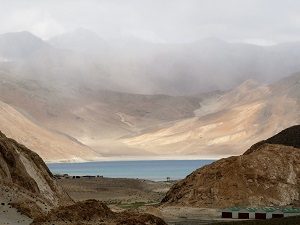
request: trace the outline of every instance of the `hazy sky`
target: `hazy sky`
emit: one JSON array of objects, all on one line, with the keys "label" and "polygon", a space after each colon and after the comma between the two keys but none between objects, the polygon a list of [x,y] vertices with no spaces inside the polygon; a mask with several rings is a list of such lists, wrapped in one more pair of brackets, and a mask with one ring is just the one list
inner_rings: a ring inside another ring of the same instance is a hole
[{"label": "hazy sky", "polygon": [[266,45],[281,42],[300,40],[300,0],[295,0],[0,0],[0,33],[15,31],[27,30],[45,39],[49,38],[58,34],[81,27],[95,31],[104,38],[115,38],[133,36],[156,42],[187,42],[209,37],[215,37],[229,41],[239,41]]}]

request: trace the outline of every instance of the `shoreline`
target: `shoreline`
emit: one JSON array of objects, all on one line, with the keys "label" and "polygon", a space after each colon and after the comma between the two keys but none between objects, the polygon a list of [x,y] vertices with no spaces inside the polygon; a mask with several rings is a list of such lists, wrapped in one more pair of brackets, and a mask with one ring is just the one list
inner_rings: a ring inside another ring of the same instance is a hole
[{"label": "shoreline", "polygon": [[143,161],[108,161],[100,162],[78,163],[68,163],[48,164],[50,171],[54,174],[60,175],[67,174],[71,176],[98,176],[110,178],[121,178],[140,179],[156,181],[177,180],[182,179],[197,169],[210,164],[214,162],[214,160],[145,160]]},{"label": "shoreline", "polygon": [[227,155],[219,158],[189,158],[191,157],[185,158],[139,158],[141,159],[135,158],[110,158],[103,160],[90,160],[92,161],[86,160],[80,160],[76,161],[72,160],[69,161],[65,160],[53,161],[45,160],[45,163],[48,165],[61,164],[77,164],[92,163],[111,162],[140,162],[159,161],[202,161],[200,160],[207,161],[213,161],[220,160],[220,159],[232,156],[233,155]]}]

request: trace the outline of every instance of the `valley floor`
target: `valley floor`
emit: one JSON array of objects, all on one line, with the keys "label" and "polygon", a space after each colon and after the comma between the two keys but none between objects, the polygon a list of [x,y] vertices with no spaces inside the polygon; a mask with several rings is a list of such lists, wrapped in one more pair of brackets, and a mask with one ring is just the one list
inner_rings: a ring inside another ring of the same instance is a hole
[{"label": "valley floor", "polygon": [[[100,177],[92,178],[86,178],[82,177],[77,179],[69,178],[57,179],[58,182],[76,202],[89,199],[94,199],[106,202],[113,211],[120,212],[126,210],[149,213],[164,219],[169,225],[191,225],[214,224],[277,224],[282,224],[278,221],[271,221],[274,223],[268,223],[269,221],[235,221],[233,222],[229,220],[225,221],[220,218],[220,209],[214,209],[187,207],[175,206],[160,207],[159,203],[166,193],[174,183],[175,181],[166,182],[164,181],[156,182],[148,180],[121,178],[104,178]],[[14,209],[10,208],[7,201],[1,201],[5,204],[0,206],[0,216],[1,224],[14,225],[29,225],[31,221],[20,215]],[[298,224],[295,218],[284,219],[283,224]]]},{"label": "valley floor", "polygon": [[[118,212],[126,210],[130,210],[149,213],[164,219],[169,225],[191,225],[214,224],[250,224],[281,224],[279,221],[240,221],[236,220],[232,221],[228,220],[222,221],[220,209],[213,209],[175,206],[161,207],[158,204],[175,181],[166,182],[164,181],[156,182],[148,180],[139,179],[117,178],[82,178],[76,179],[68,178],[70,179],[59,179],[58,182],[74,200],[79,201],[90,199],[94,199],[106,202],[112,210]],[[297,224],[296,218],[283,219],[282,224]]]},{"label": "valley floor", "polygon": [[171,225],[190,224],[188,225],[197,224],[208,224],[219,220],[220,214],[219,209],[209,209],[185,207],[157,207],[159,203],[165,195],[165,194],[174,183],[175,181],[166,182],[164,181],[156,182],[148,180],[120,178],[84,178],[82,177],[78,179],[58,179],[59,183],[74,200],[78,201],[90,199],[94,199],[106,202],[113,211],[122,211],[128,209],[152,214],[162,218]]},{"label": "valley floor", "polygon": [[82,177],[78,179],[71,179],[73,178],[65,179],[59,179],[58,182],[67,192],[75,201],[80,201],[90,199],[94,199],[102,201],[106,203],[115,209],[136,208],[140,206],[158,204],[172,185],[173,185],[174,181],[166,182],[162,181],[158,182],[147,180],[139,179],[117,178],[86,178]]}]

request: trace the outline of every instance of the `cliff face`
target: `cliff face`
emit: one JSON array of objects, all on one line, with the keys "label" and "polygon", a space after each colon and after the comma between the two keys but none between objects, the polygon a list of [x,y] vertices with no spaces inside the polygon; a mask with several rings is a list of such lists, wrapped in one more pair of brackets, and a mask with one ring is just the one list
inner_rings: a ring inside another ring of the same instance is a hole
[{"label": "cliff face", "polygon": [[43,212],[62,204],[68,204],[73,202],[63,190],[58,186],[53,178],[53,176],[43,161],[38,155],[12,139],[8,138],[2,133],[0,131],[0,194],[3,198],[3,200],[18,208],[29,216]]},{"label": "cliff face", "polygon": [[[243,155],[219,160],[194,172],[186,178],[173,186],[161,203],[167,205],[182,205],[202,207],[219,207],[242,206],[259,206],[282,205],[292,204],[299,201],[300,187],[300,149],[291,146],[297,146],[295,139],[300,140],[299,132],[300,126],[297,126],[284,131],[265,141],[259,143],[253,146]],[[297,134],[291,139],[291,134]]]}]

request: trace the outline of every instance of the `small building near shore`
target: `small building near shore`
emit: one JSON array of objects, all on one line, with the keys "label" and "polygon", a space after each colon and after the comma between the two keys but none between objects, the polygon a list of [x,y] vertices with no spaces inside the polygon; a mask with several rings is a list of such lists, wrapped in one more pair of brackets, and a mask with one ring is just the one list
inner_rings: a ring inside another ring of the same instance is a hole
[{"label": "small building near shore", "polygon": [[299,216],[300,214],[300,208],[291,207],[283,208],[268,207],[258,208],[250,207],[246,208],[238,207],[234,207],[230,208],[227,208],[222,210],[222,218],[235,219],[264,219],[279,218],[293,216]]}]

